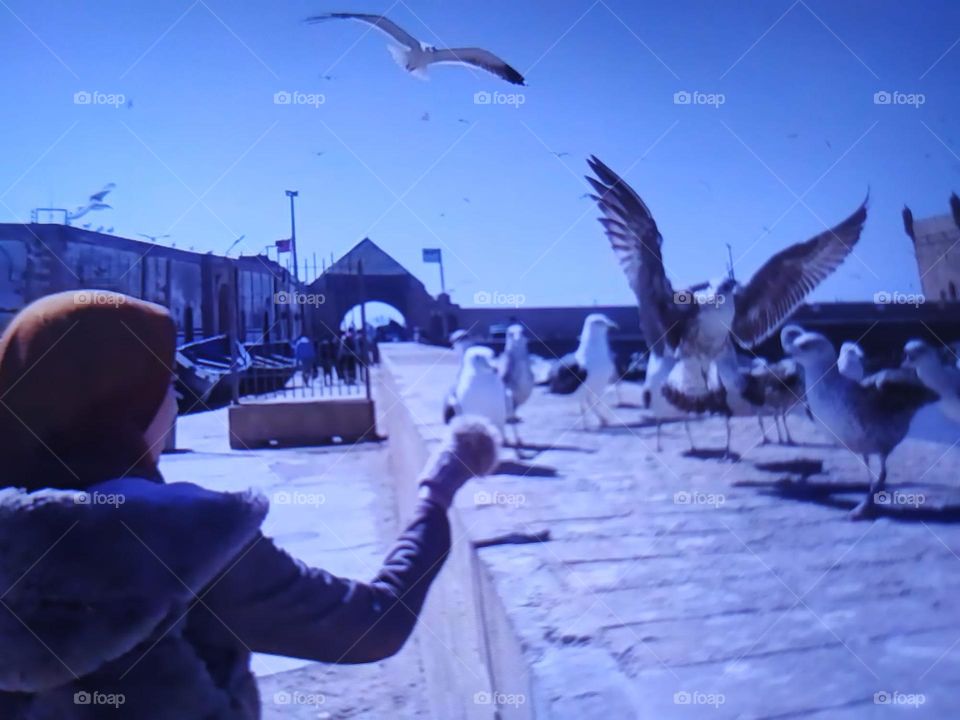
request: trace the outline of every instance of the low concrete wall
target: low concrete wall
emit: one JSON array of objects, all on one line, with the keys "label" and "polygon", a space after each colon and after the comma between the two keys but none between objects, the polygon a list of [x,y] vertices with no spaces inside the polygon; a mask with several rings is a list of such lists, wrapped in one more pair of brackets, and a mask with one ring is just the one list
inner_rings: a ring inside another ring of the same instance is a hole
[{"label": "low concrete wall", "polygon": [[246,402],[229,408],[230,447],[234,449],[245,449],[276,446],[303,446],[327,444],[338,438],[343,442],[356,442],[376,438],[373,402],[364,398],[291,402]]},{"label": "low concrete wall", "polygon": [[[471,541],[471,531],[460,512],[454,507],[450,512],[453,541],[450,556],[430,592],[417,631],[422,645],[432,716],[452,720],[528,720],[534,711],[526,701],[530,696],[528,673],[517,636],[512,630],[503,605]],[[389,452],[392,474],[397,480],[401,518],[409,515],[415,500],[418,475],[429,454],[444,435],[440,401],[446,388],[435,384],[448,365],[451,380],[458,366],[453,351],[413,345],[381,345],[382,367],[379,390],[389,439]],[[421,378],[424,384],[405,385],[397,368],[416,353],[418,363],[422,362],[428,352],[431,372]],[[499,701],[516,697],[525,698],[521,703],[505,704]],[[427,417],[423,409],[433,407],[437,410]]]}]

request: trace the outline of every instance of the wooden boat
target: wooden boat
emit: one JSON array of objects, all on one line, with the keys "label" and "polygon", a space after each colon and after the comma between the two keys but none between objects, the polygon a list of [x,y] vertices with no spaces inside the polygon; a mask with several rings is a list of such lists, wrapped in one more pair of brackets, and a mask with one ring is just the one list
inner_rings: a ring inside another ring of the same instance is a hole
[{"label": "wooden boat", "polygon": [[235,377],[239,383],[252,364],[250,353],[237,341],[232,352],[226,334],[181,345],[177,350],[176,356],[177,376],[176,385],[180,413],[183,414],[220,407],[229,403],[232,397],[232,384]]}]

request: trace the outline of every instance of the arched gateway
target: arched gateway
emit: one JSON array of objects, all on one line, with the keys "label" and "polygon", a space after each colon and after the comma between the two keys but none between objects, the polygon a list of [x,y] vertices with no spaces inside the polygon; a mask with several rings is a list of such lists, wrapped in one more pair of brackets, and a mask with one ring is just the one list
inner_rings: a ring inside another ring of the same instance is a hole
[{"label": "arched gateway", "polygon": [[449,299],[442,294],[438,300],[427,292],[422,282],[371,240],[365,238],[334,263],[307,288],[311,296],[322,300],[310,304],[314,333],[318,336],[332,333],[339,328],[341,320],[349,309],[363,302],[379,301],[394,307],[405,317],[409,331],[418,326],[424,337],[438,342],[444,339],[443,316],[450,311]]}]

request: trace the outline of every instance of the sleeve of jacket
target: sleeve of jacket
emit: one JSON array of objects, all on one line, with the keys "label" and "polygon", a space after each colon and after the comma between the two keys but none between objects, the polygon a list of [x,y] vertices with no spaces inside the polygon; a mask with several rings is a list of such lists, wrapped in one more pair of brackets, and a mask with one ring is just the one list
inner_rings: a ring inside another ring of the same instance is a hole
[{"label": "sleeve of jacket", "polygon": [[252,651],[334,663],[357,663],[377,661],[397,653],[414,628],[428,590],[446,558],[450,545],[450,529],[445,508],[428,500],[421,500],[410,524],[399,537],[376,577],[367,583],[337,577],[321,569],[307,567],[276,546],[270,538],[260,535],[245,548],[201,597],[198,609],[205,609]]}]

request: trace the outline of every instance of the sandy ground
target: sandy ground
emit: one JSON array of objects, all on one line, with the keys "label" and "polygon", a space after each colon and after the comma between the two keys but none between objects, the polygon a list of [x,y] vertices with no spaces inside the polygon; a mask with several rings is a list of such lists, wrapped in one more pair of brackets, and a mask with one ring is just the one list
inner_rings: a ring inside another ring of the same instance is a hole
[{"label": "sandy ground", "polygon": [[[398,529],[392,484],[386,472],[386,445],[367,444],[350,447],[272,450],[240,452],[228,449],[225,409],[181,418],[178,424],[178,447],[190,450],[164,456],[161,467],[168,481],[192,481],[217,490],[238,490],[253,486],[271,498],[271,511],[263,528],[277,543],[305,562],[343,576],[368,579],[374,576]],[[263,720],[285,719],[308,720],[359,718],[427,718],[418,642],[415,635],[398,655],[386,661],[367,665],[329,665],[255,654],[253,666],[259,680]]]}]

